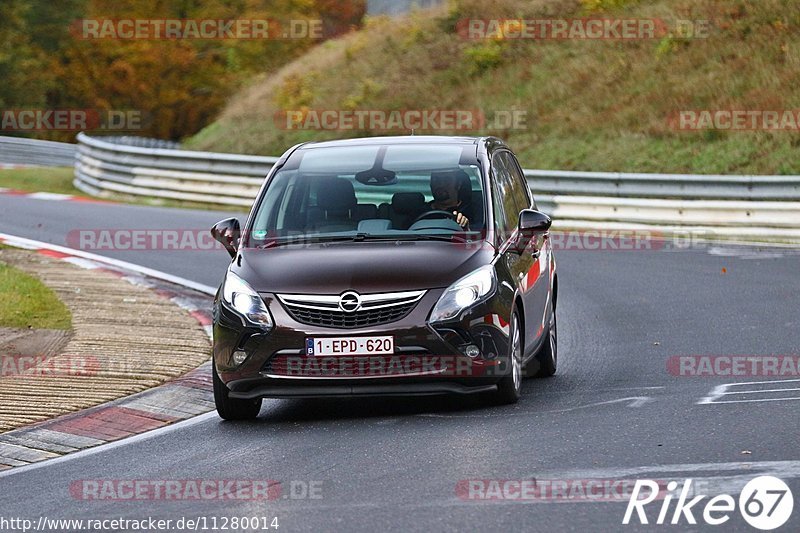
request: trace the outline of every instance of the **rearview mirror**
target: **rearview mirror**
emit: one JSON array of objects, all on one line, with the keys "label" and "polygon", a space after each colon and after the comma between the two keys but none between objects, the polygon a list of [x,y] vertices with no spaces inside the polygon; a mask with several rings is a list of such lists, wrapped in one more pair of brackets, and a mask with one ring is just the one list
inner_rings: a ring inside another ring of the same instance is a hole
[{"label": "rearview mirror", "polygon": [[221,221],[214,225],[210,231],[213,238],[221,243],[233,258],[236,254],[241,234],[240,224],[237,218],[229,218]]}]

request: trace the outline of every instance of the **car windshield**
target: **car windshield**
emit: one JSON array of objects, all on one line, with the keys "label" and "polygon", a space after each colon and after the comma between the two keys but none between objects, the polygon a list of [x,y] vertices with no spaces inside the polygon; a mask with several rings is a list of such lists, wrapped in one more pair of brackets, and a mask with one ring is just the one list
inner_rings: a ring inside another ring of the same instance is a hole
[{"label": "car windshield", "polygon": [[484,222],[484,197],[475,144],[391,144],[307,148],[296,151],[273,177],[257,209],[248,239],[248,247],[262,247],[281,243],[340,240],[396,239],[471,240],[479,238]]}]

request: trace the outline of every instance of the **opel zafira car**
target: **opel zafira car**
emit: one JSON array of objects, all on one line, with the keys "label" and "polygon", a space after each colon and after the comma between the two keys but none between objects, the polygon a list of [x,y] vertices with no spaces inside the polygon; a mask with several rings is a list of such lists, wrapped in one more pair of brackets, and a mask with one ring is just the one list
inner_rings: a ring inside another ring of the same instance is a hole
[{"label": "opel zafira car", "polygon": [[213,389],[218,414],[225,419],[248,419],[257,417],[263,398],[387,396],[483,393],[504,404],[519,400],[523,376],[547,377],[556,373],[558,277],[549,235],[551,219],[538,209],[517,159],[507,145],[498,138],[406,136],[303,143],[288,150],[270,170],[243,229],[234,217],[217,223],[211,231],[233,257],[213,303]]}]

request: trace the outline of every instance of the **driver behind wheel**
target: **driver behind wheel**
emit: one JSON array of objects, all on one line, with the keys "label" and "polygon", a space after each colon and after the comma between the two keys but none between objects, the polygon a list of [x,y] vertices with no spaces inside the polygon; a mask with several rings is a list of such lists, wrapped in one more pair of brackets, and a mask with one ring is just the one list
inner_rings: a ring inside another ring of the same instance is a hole
[{"label": "driver behind wheel", "polygon": [[442,210],[452,212],[455,220],[462,228],[468,229],[469,223],[468,213],[471,207],[471,186],[469,177],[465,171],[460,170],[431,172],[430,188],[434,199],[427,204],[431,210]]}]

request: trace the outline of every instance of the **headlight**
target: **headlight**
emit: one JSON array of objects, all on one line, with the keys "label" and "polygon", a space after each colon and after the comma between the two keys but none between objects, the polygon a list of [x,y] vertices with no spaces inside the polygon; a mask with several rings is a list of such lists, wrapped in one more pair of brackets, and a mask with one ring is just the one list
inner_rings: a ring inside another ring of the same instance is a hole
[{"label": "headlight", "polygon": [[223,284],[222,296],[223,300],[232,308],[250,322],[258,326],[266,328],[272,328],[273,324],[269,313],[261,297],[243,280],[238,276],[229,270]]},{"label": "headlight", "polygon": [[488,265],[480,268],[460,279],[447,288],[436,304],[431,314],[430,322],[436,322],[445,321],[457,316],[461,311],[475,304],[492,292],[496,284],[496,280],[493,266]]}]

